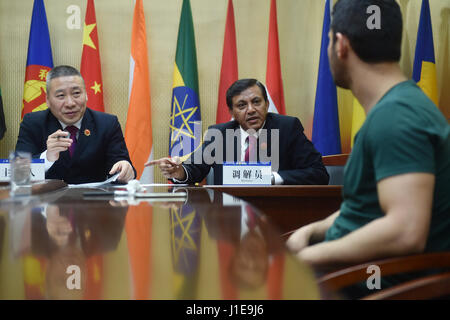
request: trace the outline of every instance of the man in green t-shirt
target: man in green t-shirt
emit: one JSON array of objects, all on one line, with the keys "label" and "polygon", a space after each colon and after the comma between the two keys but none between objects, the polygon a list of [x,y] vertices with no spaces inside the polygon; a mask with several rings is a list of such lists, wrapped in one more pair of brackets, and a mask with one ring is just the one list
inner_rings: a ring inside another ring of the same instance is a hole
[{"label": "man in green t-shirt", "polygon": [[[334,7],[328,51],[330,66],[335,82],[339,86],[351,90],[364,108],[367,118],[355,139],[354,147],[344,170],[343,202],[340,210],[325,219],[300,228],[288,240],[287,244],[300,258],[318,269],[327,270],[383,258],[433,251],[450,250],[450,127],[441,112],[413,81],[409,81],[402,72],[398,63],[401,54],[402,16],[398,4],[393,0],[339,0]],[[379,6],[381,17],[381,28],[370,29],[367,25],[367,8],[372,5]]]}]

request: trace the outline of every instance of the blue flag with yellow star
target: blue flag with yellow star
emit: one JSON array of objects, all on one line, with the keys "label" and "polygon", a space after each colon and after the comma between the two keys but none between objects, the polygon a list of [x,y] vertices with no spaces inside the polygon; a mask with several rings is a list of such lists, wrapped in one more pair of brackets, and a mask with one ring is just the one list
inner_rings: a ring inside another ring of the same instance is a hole
[{"label": "blue flag with yellow star", "polygon": [[170,123],[170,138],[169,153],[171,157],[177,156],[181,157],[184,162],[195,150],[201,146],[201,140],[202,136],[200,104],[199,99],[197,63],[195,40],[191,9],[189,0],[183,0],[181,15],[178,34],[177,46],[174,70]]}]

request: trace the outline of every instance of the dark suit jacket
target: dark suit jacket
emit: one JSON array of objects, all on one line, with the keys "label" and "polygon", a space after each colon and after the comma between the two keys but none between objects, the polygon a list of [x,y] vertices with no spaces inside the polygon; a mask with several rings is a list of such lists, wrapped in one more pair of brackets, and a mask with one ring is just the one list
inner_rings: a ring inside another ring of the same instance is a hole
[{"label": "dark suit jacket", "polygon": [[[268,113],[263,129],[267,129],[267,153],[270,158],[275,149],[279,147],[279,164],[277,172],[284,179],[284,184],[291,185],[321,185],[328,184],[329,176],[326,169],[323,164],[321,155],[303,133],[304,130],[301,123],[298,118],[270,113]],[[193,183],[201,181],[205,178],[211,167],[214,168],[214,184],[221,185],[223,180],[222,164],[226,161],[240,161],[241,146],[240,135],[236,135],[233,141],[227,141],[226,136],[226,129],[239,130],[239,123],[234,120],[229,122],[210,126],[209,129],[213,128],[221,131],[223,138],[223,161],[217,161],[210,165],[203,162],[202,164],[195,164],[195,155],[192,156],[190,160],[192,164],[183,164],[188,174],[188,179],[187,183]],[[279,129],[279,145],[277,146],[272,146],[271,139],[272,129]],[[228,159],[227,154],[227,144],[234,143],[230,150],[234,150],[234,159]],[[213,140],[209,141],[205,141],[201,149],[201,153]],[[261,140],[258,146],[258,152],[261,145]]]},{"label": "dark suit jacket", "polygon": [[[69,151],[61,152],[59,158],[45,174],[46,179],[61,179],[68,183],[73,184],[104,181],[113,165],[118,161],[122,160],[126,160],[131,163],[120,125],[116,116],[110,115],[87,108],[82,121],[76,148],[73,157],[70,157]],[[30,152],[34,158],[39,158],[42,152],[47,149],[46,142],[49,135],[62,128],[56,117],[48,109],[43,111],[29,113],[25,115],[21,124],[16,149],[17,150]]]},{"label": "dark suit jacket", "polygon": [[[70,237],[74,240],[79,238],[81,247],[86,256],[90,256],[104,253],[116,250],[121,238],[128,208],[126,207],[114,207],[102,200],[93,200],[80,203],[74,200],[67,200],[52,203],[52,205],[58,206],[60,216],[68,217],[73,214],[72,223],[73,231]],[[31,213],[31,220],[32,224],[31,233],[31,238],[32,252],[39,256],[50,256],[57,247],[51,239],[47,227],[47,218],[42,215],[39,209]]]}]

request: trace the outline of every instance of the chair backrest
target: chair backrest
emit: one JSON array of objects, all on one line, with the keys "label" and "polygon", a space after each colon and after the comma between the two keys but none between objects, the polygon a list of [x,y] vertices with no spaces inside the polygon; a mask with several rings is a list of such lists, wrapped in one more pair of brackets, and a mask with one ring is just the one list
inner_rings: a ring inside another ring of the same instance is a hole
[{"label": "chair backrest", "polygon": [[342,185],[344,176],[344,167],[347,161],[349,154],[338,154],[336,155],[323,156],[322,159],[324,165],[330,177],[329,185]]},{"label": "chair backrest", "polygon": [[378,292],[365,297],[361,300],[427,300],[431,299],[444,298],[448,299],[450,296],[450,271],[438,274],[424,277],[409,281],[393,287]]},{"label": "chair backrest", "polygon": [[437,252],[435,253],[427,253],[400,257],[390,258],[366,263],[353,266],[330,273],[323,276],[319,279],[319,285],[325,290],[329,292],[336,292],[345,287],[365,281],[368,277],[367,268],[372,265],[379,266],[383,276],[416,271],[430,270],[434,269],[450,267],[450,252]]}]

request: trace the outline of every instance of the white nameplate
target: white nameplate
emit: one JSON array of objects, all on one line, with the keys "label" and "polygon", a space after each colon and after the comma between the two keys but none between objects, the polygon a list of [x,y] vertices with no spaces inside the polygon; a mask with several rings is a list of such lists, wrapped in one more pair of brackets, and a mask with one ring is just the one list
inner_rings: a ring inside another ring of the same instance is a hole
[{"label": "white nameplate", "polygon": [[[31,168],[31,181],[41,181],[45,180],[45,160],[43,159],[32,159]],[[0,181],[3,182],[9,182],[10,180],[10,163],[9,159],[0,159]]]},{"label": "white nameplate", "polygon": [[245,163],[223,163],[223,185],[271,185],[271,162],[267,163],[251,163],[253,164]]},{"label": "white nameplate", "polygon": [[241,206],[246,204],[244,200],[241,199],[230,195],[225,193],[223,193],[222,196],[222,205],[225,206]]}]

